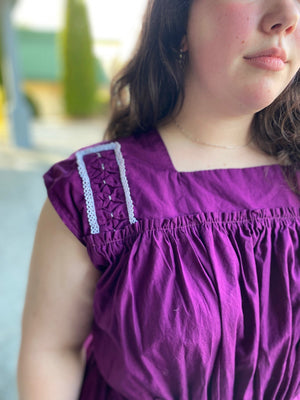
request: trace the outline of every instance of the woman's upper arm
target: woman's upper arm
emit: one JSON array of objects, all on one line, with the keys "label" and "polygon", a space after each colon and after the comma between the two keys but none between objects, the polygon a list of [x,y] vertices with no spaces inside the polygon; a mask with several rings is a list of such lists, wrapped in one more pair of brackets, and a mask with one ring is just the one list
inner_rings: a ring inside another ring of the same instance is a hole
[{"label": "woman's upper arm", "polygon": [[49,350],[63,348],[80,348],[90,330],[93,314],[93,299],[95,287],[100,274],[92,264],[88,256],[86,249],[64,224],[54,209],[49,200],[46,200],[39,219],[32,256],[23,318],[23,337],[22,346],[28,344]]}]

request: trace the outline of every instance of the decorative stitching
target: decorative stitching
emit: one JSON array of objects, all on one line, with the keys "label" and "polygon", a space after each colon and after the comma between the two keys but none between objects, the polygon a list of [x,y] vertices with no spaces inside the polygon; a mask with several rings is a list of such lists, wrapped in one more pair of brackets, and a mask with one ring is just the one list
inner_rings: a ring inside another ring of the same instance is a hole
[{"label": "decorative stitching", "polygon": [[[103,144],[90,148],[77,151],[76,156],[79,174],[82,180],[84,196],[87,208],[87,215],[90,228],[92,234],[96,234],[100,232],[99,224],[98,224],[93,193],[90,180],[84,160],[84,156],[94,153],[96,153],[99,158],[101,158],[101,151],[115,150],[114,151],[117,163],[119,167],[121,182],[123,187],[130,224],[138,222],[134,216],[134,208],[126,175],[126,171],[124,159],[121,152],[121,145],[117,142],[110,142],[112,143]],[[102,162],[101,167],[104,172],[105,168]],[[105,179],[102,183],[106,184]],[[109,200],[111,200],[111,196],[109,196]],[[113,217],[113,213],[111,213],[111,217]]]},{"label": "decorative stitching", "polygon": [[137,222],[136,218],[134,216],[134,208],[130,192],[130,190],[126,174],[126,171],[125,164],[123,156],[121,152],[121,146],[119,142],[115,142],[115,153],[117,162],[119,166],[122,185],[124,190],[129,218],[130,224],[133,224]]}]

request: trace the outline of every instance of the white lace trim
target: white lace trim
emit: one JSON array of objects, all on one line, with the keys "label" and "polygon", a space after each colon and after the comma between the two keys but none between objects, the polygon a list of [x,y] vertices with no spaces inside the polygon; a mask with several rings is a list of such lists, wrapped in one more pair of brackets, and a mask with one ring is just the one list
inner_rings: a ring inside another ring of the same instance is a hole
[{"label": "white lace trim", "polygon": [[126,174],[126,170],[125,163],[121,150],[121,145],[117,142],[115,142],[115,154],[117,162],[119,167],[121,180],[123,188],[125,195],[127,208],[130,224],[133,224],[137,222],[137,221],[134,215],[134,208],[130,192],[130,190]]},{"label": "white lace trim", "polygon": [[[98,153],[99,158],[101,158],[101,151],[114,150],[117,163],[119,167],[121,180],[126,200],[126,203],[130,225],[138,222],[134,216],[134,208],[126,175],[126,171],[124,159],[121,152],[121,145],[117,142],[113,142],[111,143],[103,144],[76,152],[76,157],[79,174],[82,180],[84,196],[86,201],[88,222],[90,226],[91,234],[96,234],[100,232],[99,224],[98,224],[93,193],[91,187],[90,178],[89,178],[84,160],[84,156],[94,153]],[[102,162],[101,167],[104,171],[105,167]]]}]

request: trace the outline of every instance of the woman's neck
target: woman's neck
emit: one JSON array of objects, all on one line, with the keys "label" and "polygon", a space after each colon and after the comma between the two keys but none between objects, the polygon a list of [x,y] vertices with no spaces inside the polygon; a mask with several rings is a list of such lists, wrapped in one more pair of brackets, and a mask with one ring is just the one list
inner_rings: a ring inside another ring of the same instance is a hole
[{"label": "woman's neck", "polygon": [[[170,122],[169,124],[159,127],[158,130],[176,170],[184,172],[213,169],[228,168],[244,168],[265,165],[270,165],[278,163],[276,159],[268,155],[261,150],[252,142],[245,145],[245,143],[238,144],[236,148],[231,149],[219,147],[209,146],[194,141],[182,134],[174,122]],[[224,145],[237,143],[227,143],[223,141]],[[208,138],[209,142],[210,144],[213,140]]]}]

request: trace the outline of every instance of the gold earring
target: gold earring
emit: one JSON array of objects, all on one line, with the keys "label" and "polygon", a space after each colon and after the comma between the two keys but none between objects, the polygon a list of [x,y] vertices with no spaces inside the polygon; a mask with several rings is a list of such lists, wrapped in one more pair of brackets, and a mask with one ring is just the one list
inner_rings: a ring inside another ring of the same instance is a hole
[{"label": "gold earring", "polygon": [[187,52],[185,51],[181,48],[179,51],[179,55],[178,62],[182,70],[183,69],[184,69],[186,64],[187,56]]}]

